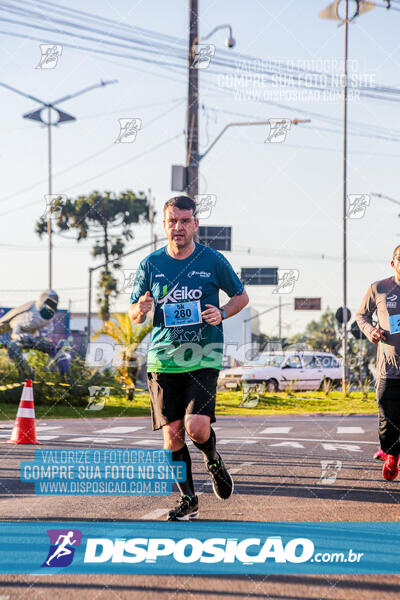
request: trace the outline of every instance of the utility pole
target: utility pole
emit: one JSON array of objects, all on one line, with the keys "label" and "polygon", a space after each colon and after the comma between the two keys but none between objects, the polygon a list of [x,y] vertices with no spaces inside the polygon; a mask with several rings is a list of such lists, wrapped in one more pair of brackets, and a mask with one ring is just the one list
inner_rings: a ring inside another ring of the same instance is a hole
[{"label": "utility pole", "polygon": [[198,170],[199,166],[198,153],[198,122],[199,118],[198,103],[199,96],[198,83],[198,68],[192,67],[193,61],[194,44],[198,41],[198,0],[189,0],[189,8],[190,12],[189,19],[189,37],[188,60],[188,97],[187,116],[186,141],[187,193],[193,199],[198,193]]}]

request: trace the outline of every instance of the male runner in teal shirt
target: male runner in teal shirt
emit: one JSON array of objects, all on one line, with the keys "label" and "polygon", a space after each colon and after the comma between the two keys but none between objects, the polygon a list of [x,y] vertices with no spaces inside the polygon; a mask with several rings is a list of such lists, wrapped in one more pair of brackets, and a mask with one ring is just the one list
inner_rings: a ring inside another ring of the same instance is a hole
[{"label": "male runner in teal shirt", "polygon": [[[207,469],[212,479],[214,492],[221,499],[229,498],[233,491],[233,481],[216,449],[216,436],[210,424],[215,421],[215,403],[217,382],[223,354],[223,339],[222,320],[238,313],[248,302],[248,296],[242,284],[226,258],[219,252],[194,241],[194,235],[198,227],[195,202],[185,195],[171,198],[164,206],[164,225],[169,245],[152,253],[141,262],[137,272],[131,297],[130,316],[134,323],[142,323],[154,306],[153,329],[147,367],[153,426],[154,430],[162,428],[165,448],[171,450],[174,461],[185,461],[187,470],[186,482],[178,482],[181,498],[177,506],[169,513],[168,520],[186,520],[198,517],[198,500],[194,490],[191,468],[191,458],[185,442],[185,431],[203,454]],[[219,289],[224,290],[231,299],[224,307],[219,307]]]}]

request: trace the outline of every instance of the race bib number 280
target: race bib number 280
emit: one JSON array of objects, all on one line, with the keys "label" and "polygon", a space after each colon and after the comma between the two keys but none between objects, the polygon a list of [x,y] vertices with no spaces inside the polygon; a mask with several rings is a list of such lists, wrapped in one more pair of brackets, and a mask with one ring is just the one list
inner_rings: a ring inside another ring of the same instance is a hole
[{"label": "race bib number 280", "polygon": [[172,327],[198,324],[202,322],[200,301],[189,301],[182,303],[174,303],[164,304],[164,321],[166,327]]}]

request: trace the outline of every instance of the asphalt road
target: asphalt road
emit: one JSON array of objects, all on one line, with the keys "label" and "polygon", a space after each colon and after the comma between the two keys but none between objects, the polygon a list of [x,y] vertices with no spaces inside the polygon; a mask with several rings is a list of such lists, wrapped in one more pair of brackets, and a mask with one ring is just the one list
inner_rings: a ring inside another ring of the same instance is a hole
[{"label": "asphalt road", "polygon": [[[340,416],[302,415],[291,416],[219,417],[215,426],[219,450],[235,480],[235,493],[228,501],[220,501],[214,495],[199,452],[191,445],[194,476],[200,503],[200,520],[275,521],[399,521],[400,486],[398,482],[385,482],[381,475],[382,463],[371,460],[377,446],[377,417],[373,415],[352,415]],[[234,577],[122,576],[67,576],[4,576],[0,577],[0,600],[19,598],[49,598],[58,592],[61,598],[94,598],[192,599],[301,598],[382,600],[400,597],[400,576],[238,576]],[[33,459],[34,446],[0,444],[0,500],[1,520],[46,520],[155,521],[164,520],[176,497],[65,497],[34,496],[33,484],[19,482],[20,461]],[[106,447],[113,448],[162,448],[161,432],[152,432],[148,418],[119,418],[80,420],[43,420],[38,423],[38,436],[44,448]],[[8,439],[12,424],[3,422],[0,428],[0,440]]]}]

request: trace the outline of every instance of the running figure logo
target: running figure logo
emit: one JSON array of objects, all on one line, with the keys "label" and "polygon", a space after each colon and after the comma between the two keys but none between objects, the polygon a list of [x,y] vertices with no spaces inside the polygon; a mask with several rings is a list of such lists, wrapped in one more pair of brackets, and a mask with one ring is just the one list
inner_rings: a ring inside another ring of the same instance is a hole
[{"label": "running figure logo", "polygon": [[114,143],[133,143],[136,139],[137,133],[142,127],[142,120],[138,118],[131,118],[133,119],[125,118],[121,118],[123,119],[118,119],[120,127],[120,131],[117,138]]},{"label": "running figure logo", "polygon": [[62,45],[43,44],[39,44],[41,53],[41,57],[36,69],[54,69],[57,65],[59,56],[61,56],[62,52]]},{"label": "running figure logo", "polygon": [[266,139],[265,139],[264,143],[282,143],[286,140],[287,133],[290,129],[291,125],[291,120],[284,118],[282,119],[269,119],[269,125],[270,129]]},{"label": "running figure logo", "polygon": [[48,555],[41,567],[65,567],[70,565],[73,560],[75,550],[74,546],[79,548],[82,538],[82,533],[80,530],[56,529],[54,530],[46,530],[49,537],[50,545]]},{"label": "running figure logo", "polygon": [[292,293],[295,285],[299,278],[299,270],[295,269],[278,269],[278,284],[271,293],[276,294],[287,294]]},{"label": "running figure logo", "polygon": [[193,47],[193,58],[191,63],[190,68],[197,69],[205,69],[209,66],[211,59],[215,54],[216,49],[215,45],[209,44],[198,44]]},{"label": "running figure logo", "polygon": [[347,217],[350,219],[361,219],[365,215],[366,209],[370,204],[370,196],[367,194],[348,194],[348,202]]}]

